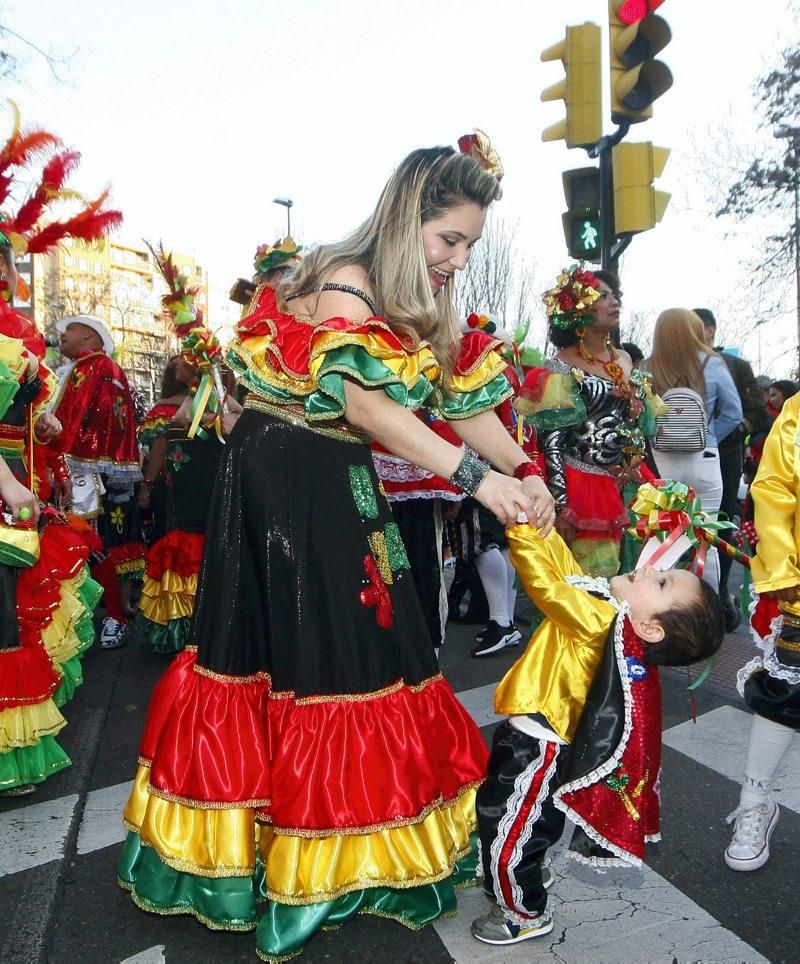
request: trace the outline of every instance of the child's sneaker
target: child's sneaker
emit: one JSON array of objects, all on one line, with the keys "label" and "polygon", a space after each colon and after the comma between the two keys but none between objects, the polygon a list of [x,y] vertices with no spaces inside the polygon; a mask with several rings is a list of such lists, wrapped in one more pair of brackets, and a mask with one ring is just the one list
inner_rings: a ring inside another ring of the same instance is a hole
[{"label": "child's sneaker", "polygon": [[472,657],[482,657],[498,652],[507,647],[518,645],[522,637],[513,624],[502,628],[495,620],[490,620],[479,642],[471,651]]},{"label": "child's sneaker", "polygon": [[738,807],[727,819],[728,823],[735,821],[733,838],[725,853],[725,863],[732,869],[739,871],[749,871],[759,869],[769,860],[769,841],[778,820],[779,812],[778,805],[773,801],[766,803]]},{"label": "child's sneaker", "polygon": [[551,932],[554,926],[552,919],[546,912],[539,915],[526,926],[522,927],[507,920],[502,910],[498,904],[494,904],[488,914],[473,921],[471,928],[472,935],[477,939],[485,943],[493,945],[510,945],[545,935]]}]

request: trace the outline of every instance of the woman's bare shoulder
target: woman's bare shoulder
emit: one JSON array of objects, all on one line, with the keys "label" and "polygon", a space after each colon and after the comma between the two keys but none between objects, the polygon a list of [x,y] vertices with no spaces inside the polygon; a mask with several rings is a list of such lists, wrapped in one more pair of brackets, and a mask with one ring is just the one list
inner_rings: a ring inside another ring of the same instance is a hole
[{"label": "woman's bare shoulder", "polygon": [[[334,317],[343,317],[356,321],[364,321],[374,315],[368,304],[357,295],[341,290],[329,290],[320,292],[313,315],[316,320],[324,320]],[[374,294],[367,280],[367,272],[362,266],[353,264],[339,267],[324,281],[329,284],[344,285],[358,289],[374,300]]]}]

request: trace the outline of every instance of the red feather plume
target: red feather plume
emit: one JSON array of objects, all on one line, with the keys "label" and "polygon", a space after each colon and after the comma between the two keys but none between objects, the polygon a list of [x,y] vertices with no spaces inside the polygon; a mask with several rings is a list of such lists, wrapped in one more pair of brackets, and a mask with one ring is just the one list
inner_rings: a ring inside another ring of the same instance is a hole
[{"label": "red feather plume", "polygon": [[46,164],[42,172],[41,180],[36,190],[22,205],[10,224],[6,225],[8,229],[23,234],[33,229],[55,194],[62,189],[67,180],[80,163],[80,154],[76,152],[64,152],[57,155]]},{"label": "red feather plume", "polygon": [[31,237],[27,246],[28,252],[32,254],[41,253],[51,248],[66,236],[77,238],[86,241],[95,241],[121,225],[123,220],[122,212],[115,210],[101,210],[103,205],[107,201],[109,193],[108,188],[94,201],[89,203],[85,209],[67,220],[53,222]]}]

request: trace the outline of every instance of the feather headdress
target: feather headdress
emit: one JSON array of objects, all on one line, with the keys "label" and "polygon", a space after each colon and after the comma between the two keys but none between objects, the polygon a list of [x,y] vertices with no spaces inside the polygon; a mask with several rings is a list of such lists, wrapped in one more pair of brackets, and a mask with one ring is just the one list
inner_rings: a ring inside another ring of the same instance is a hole
[{"label": "feather headdress", "polygon": [[202,325],[202,310],[194,303],[199,288],[190,286],[188,276],[179,269],[173,260],[172,253],[165,252],[163,243],[159,242],[158,250],[145,241],[167,286],[168,292],[161,298],[163,310],[170,316],[176,335],[181,339],[188,335],[192,329]]}]

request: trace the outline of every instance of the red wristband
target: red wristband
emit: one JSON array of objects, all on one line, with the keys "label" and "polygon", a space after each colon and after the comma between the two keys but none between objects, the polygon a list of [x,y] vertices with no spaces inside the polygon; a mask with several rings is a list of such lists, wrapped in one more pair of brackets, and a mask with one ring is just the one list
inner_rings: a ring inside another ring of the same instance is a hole
[{"label": "red wristband", "polygon": [[543,478],[543,474],[542,471],[536,462],[532,461],[520,463],[515,469],[512,476],[520,481],[527,477],[532,476]]}]

